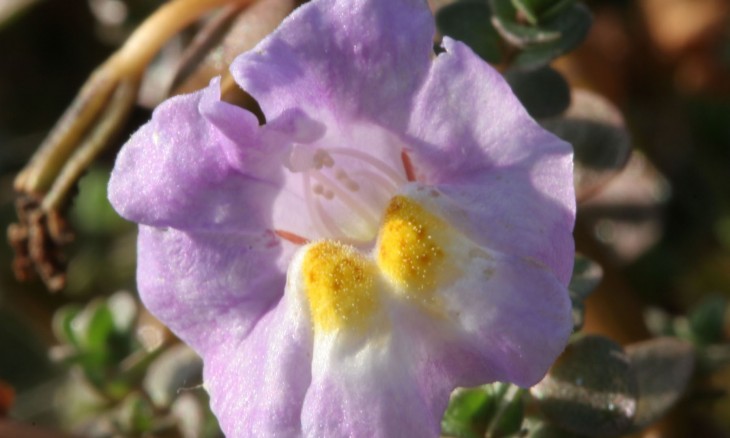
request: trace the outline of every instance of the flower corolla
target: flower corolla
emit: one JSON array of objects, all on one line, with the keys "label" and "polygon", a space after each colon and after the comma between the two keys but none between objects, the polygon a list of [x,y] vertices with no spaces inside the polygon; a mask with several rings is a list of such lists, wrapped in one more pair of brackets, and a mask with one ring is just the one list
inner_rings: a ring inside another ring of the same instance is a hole
[{"label": "flower corolla", "polygon": [[434,20],[424,0],[315,0],[299,8],[254,49],[239,56],[231,66],[232,77],[259,103],[267,122],[263,124],[249,111],[220,100],[219,79],[200,92],[173,98],[162,104],[120,151],[109,186],[109,199],[122,216],[139,224],[137,285],[146,307],[204,358],[204,383],[224,433],[233,437],[360,437],[439,436],[441,418],[453,388],[503,380],[527,387],[538,382],[566,344],[572,325],[567,287],[573,264],[574,201],[571,147],[533,122],[500,75],[460,42],[444,37],[442,54],[433,54]]}]

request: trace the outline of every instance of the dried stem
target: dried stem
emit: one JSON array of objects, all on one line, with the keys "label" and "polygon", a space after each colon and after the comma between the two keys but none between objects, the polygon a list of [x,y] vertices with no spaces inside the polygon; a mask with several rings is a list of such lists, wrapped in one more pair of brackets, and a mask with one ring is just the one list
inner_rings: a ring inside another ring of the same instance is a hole
[{"label": "dried stem", "polygon": [[236,3],[241,4],[249,3],[253,0],[175,0],[163,5],[138,28],[129,38],[124,45],[109,61],[121,74],[134,74],[144,69],[168,40],[182,29],[210,10],[223,5]]},{"label": "dried stem", "polygon": [[83,173],[109,142],[110,138],[122,127],[136,100],[141,78],[148,65],[170,38],[210,10],[228,4],[242,7],[253,0],[172,0],[161,7],[142,24],[119,50],[94,71],[75,99],[45,140],[30,162],[16,177],[15,188],[21,194],[17,203],[19,223],[10,225],[7,235],[16,252],[14,271],[19,279],[28,279],[36,269],[50,290],[59,290],[65,285],[64,260],[59,247],[70,241],[73,237],[62,214],[74,186]]},{"label": "dried stem", "polygon": [[94,121],[99,111],[103,108],[116,85],[116,81],[103,66],[95,71],[45,140],[30,162],[18,175],[15,180],[15,189],[22,193],[38,195],[47,191],[64,165],[67,158],[77,146],[78,142],[86,130]]},{"label": "dried stem", "polygon": [[[56,183],[60,173],[64,177],[79,177],[76,173],[61,170],[66,166],[78,167],[78,165],[66,162],[79,146],[79,141],[92,125],[96,124],[100,113],[110,101],[110,96],[123,84],[137,84],[147,66],[167,41],[182,29],[213,8],[230,3],[244,4],[251,0],[174,0],[162,6],[139,27],[119,50],[95,71],[51,132],[31,161],[15,180],[15,189],[22,193],[38,195],[45,193]],[[75,181],[69,183],[64,181],[59,184],[65,187],[71,187]],[[135,100],[127,100],[127,104],[131,108]],[[117,106],[119,101],[111,99]],[[112,128],[105,131],[112,132]],[[103,148],[99,147],[97,153]]]},{"label": "dried stem", "polygon": [[62,206],[75,183],[107,144],[107,140],[119,130],[133,106],[136,99],[139,82],[134,79],[122,81],[114,92],[107,106],[89,133],[74,151],[63,167],[51,189],[45,196],[41,205],[42,209],[48,211]]}]

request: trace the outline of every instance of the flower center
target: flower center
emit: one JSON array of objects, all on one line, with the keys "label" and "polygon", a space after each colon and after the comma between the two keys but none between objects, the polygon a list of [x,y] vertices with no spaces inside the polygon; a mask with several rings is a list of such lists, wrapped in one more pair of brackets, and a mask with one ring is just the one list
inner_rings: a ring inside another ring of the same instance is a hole
[{"label": "flower center", "polygon": [[320,240],[305,247],[301,261],[301,282],[308,301],[314,328],[323,332],[331,332],[343,329],[367,329],[372,326],[373,317],[384,307],[383,303],[389,299],[404,299],[419,306],[433,316],[443,316],[442,304],[437,293],[439,286],[452,281],[462,273],[452,258],[465,259],[458,254],[462,237],[440,217],[430,212],[416,200],[403,195],[396,195],[389,202],[380,223],[377,245],[372,251],[363,253],[354,247],[334,240]]},{"label": "flower center", "polygon": [[318,238],[329,238],[356,245],[372,242],[377,233],[382,214],[388,202],[408,180],[407,171],[403,168],[395,168],[377,156],[358,150],[343,147],[313,148],[298,147],[292,152],[291,167],[292,171],[301,173],[303,194],[308,211]]}]

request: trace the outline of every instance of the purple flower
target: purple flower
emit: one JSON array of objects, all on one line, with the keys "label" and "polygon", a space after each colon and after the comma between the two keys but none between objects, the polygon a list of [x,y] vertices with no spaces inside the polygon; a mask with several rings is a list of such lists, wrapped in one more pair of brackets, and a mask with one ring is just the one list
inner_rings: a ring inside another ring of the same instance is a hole
[{"label": "purple flower", "polygon": [[566,343],[572,327],[567,289],[573,262],[572,228],[575,214],[571,147],[542,129],[526,113],[500,75],[459,42],[445,38],[443,54],[432,53],[433,19],[424,0],[315,0],[295,11],[273,34],[233,63],[231,70],[236,81],[257,99],[268,121],[261,127],[253,114],[220,100],[218,79],[205,90],[166,101],[120,151],[109,188],[111,202],[125,218],[139,223],[138,286],[145,305],[203,357],[205,386],[225,434],[237,437],[360,437],[439,436],[441,418],[453,388],[506,380],[527,387],[539,381]]}]

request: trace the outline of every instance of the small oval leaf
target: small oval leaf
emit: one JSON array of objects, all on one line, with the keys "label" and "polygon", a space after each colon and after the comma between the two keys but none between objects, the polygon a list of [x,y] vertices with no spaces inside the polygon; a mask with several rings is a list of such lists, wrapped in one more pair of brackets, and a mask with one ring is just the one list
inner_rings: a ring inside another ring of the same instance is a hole
[{"label": "small oval leaf", "polygon": [[484,60],[491,63],[499,63],[502,57],[500,46],[499,37],[490,20],[491,12],[489,5],[484,2],[468,0],[451,4],[440,9],[436,15],[436,23],[439,30],[442,34],[463,42]]},{"label": "small oval leaf", "polygon": [[524,423],[524,430],[526,431],[524,435],[519,435],[525,438],[585,438],[580,436],[559,428],[540,419],[527,417]]},{"label": "small oval leaf", "polygon": [[103,355],[108,348],[107,341],[112,335],[115,329],[113,316],[106,302],[102,299],[96,299],[87,305],[74,319],[71,324],[74,335],[79,340],[80,348],[84,351],[94,355]]},{"label": "small oval leaf", "polygon": [[540,44],[544,44],[559,40],[561,36],[561,32],[540,27],[529,26],[518,22],[518,12],[511,2],[500,0],[490,0],[489,3],[493,12],[492,23],[496,31],[511,45],[518,48],[525,48],[531,45]]},{"label": "small oval leaf", "polygon": [[488,419],[492,416],[496,408],[496,402],[490,391],[488,391],[483,387],[478,387],[474,388],[459,388],[453,393],[448,407],[444,415],[442,422],[442,430],[444,434],[459,438],[478,438],[484,435]]},{"label": "small oval leaf", "polygon": [[586,6],[581,4],[574,4],[573,6],[560,12],[557,16],[539,25],[542,33],[549,34],[557,34],[557,37],[525,45],[522,51],[515,57],[513,65],[525,69],[533,69],[548,64],[554,59],[575,49],[584,41],[592,25],[592,15]]},{"label": "small oval leaf", "polygon": [[603,277],[603,270],[599,264],[589,258],[578,253],[575,257],[573,273],[569,285],[569,289],[572,299],[577,300],[585,300],[594,290],[599,284]]},{"label": "small oval leaf", "polygon": [[525,107],[531,116],[538,119],[556,116],[563,112],[569,107],[571,98],[569,85],[560,73],[550,67],[546,66],[535,70],[528,71],[520,70],[510,70],[505,73],[505,78],[511,87],[514,93]]},{"label": "small oval leaf", "polygon": [[725,332],[726,328],[727,299],[720,295],[709,295],[702,300],[692,311],[689,316],[689,326],[693,340],[699,344],[704,345],[709,345],[726,341],[726,336]]},{"label": "small oval leaf", "polygon": [[524,391],[518,387],[513,385],[509,385],[506,392],[498,404],[497,411],[491,420],[486,433],[486,438],[504,438],[513,436],[521,430],[524,418],[524,406],[523,395]]},{"label": "small oval leaf", "polygon": [[134,329],[134,325],[137,319],[138,313],[138,305],[132,294],[126,291],[119,291],[109,297],[108,302],[109,309],[112,313],[115,329],[118,333],[130,333]]},{"label": "small oval leaf", "polygon": [[173,417],[177,419],[178,428],[182,437],[190,437],[211,436],[204,433],[205,430],[206,412],[200,400],[190,393],[185,393],[176,398],[170,409]]},{"label": "small oval leaf", "polygon": [[168,407],[176,397],[180,388],[194,386],[200,383],[200,377],[202,369],[202,361],[196,353],[185,345],[179,344],[171,347],[151,364],[144,379],[143,386],[156,406],[161,407]]},{"label": "small oval leaf", "polygon": [[575,0],[512,0],[513,6],[523,14],[526,20],[532,24],[537,24],[538,21],[551,18],[559,13],[567,7],[575,3]]},{"label": "small oval leaf", "polygon": [[574,179],[577,197],[579,201],[587,198],[620,172],[625,166],[630,156],[631,148],[630,136],[626,130],[622,115],[608,100],[597,94],[584,90],[573,90],[571,105],[562,117],[541,121],[544,127],[573,145],[575,166]]},{"label": "small oval leaf", "polygon": [[597,263],[586,257],[580,254],[576,254],[574,264],[574,268],[569,287],[569,292],[572,305],[573,326],[574,332],[579,331],[583,326],[585,314],[585,300],[599,284],[603,276],[603,270]]},{"label": "small oval leaf", "polygon": [[593,437],[603,437],[616,436],[626,431],[631,427],[633,418],[636,412],[638,391],[636,382],[631,370],[629,359],[618,344],[602,336],[585,336],[570,344],[556,362],[543,380],[531,389],[532,395],[538,400],[541,410],[555,425],[572,432]]},{"label": "small oval leaf", "polygon": [[694,369],[695,357],[694,349],[690,343],[675,338],[665,337],[630,345],[626,349],[632,371],[637,380],[639,396],[636,415],[634,419],[634,430],[642,429],[665,415],[683,394]]},{"label": "small oval leaf", "polygon": [[77,338],[77,334],[74,330],[72,324],[74,320],[78,315],[81,310],[79,306],[71,304],[60,308],[54,313],[52,321],[52,329],[54,334],[57,339],[66,344],[69,344],[75,347],[79,347],[79,339]]}]

